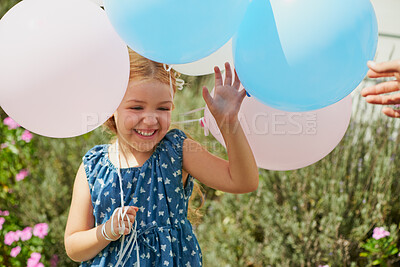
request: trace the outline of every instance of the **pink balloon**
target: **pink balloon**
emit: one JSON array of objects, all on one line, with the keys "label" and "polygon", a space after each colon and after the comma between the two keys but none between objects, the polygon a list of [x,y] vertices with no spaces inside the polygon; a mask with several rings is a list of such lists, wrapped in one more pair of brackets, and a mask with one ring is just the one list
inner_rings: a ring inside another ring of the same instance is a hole
[{"label": "pink balloon", "polygon": [[[298,169],[313,164],[326,156],[336,147],[343,137],[349,125],[352,109],[352,100],[350,95],[338,102],[322,109],[308,112],[288,112],[279,110],[266,106],[253,97],[246,97],[244,100],[238,115],[241,125],[254,154],[256,161],[258,167],[271,170],[279,170],[281,171]],[[221,133],[214,118],[206,105],[204,116],[206,122],[206,126],[217,140],[226,147]]]},{"label": "pink balloon", "polygon": [[0,22],[0,105],[5,112],[23,127],[37,134],[45,136],[59,138],[74,137],[91,131],[105,122],[118,107],[125,93],[129,79],[129,59],[128,48],[115,31],[109,21],[104,10],[89,0],[25,0],[18,3],[4,15]]}]

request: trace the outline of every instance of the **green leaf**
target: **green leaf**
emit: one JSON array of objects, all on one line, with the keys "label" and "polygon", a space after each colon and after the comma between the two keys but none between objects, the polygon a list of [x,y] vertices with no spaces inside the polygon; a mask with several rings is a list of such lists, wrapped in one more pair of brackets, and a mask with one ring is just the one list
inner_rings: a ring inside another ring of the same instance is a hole
[{"label": "green leaf", "polygon": [[382,262],[381,261],[379,258],[378,260],[374,260],[372,263],[372,265],[378,265]]},{"label": "green leaf", "polygon": [[18,155],[19,153],[19,152],[16,146],[12,144],[9,144],[8,148],[15,154]]},{"label": "green leaf", "polygon": [[395,254],[399,251],[397,247],[393,247],[388,254],[390,255],[394,255]]},{"label": "green leaf", "polygon": [[368,257],[369,254],[367,252],[363,252],[358,255],[361,257]]}]

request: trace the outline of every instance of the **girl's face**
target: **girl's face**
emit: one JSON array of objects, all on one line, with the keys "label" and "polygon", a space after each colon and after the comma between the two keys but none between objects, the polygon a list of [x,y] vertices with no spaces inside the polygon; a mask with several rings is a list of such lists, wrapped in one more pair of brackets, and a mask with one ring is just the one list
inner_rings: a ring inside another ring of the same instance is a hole
[{"label": "girl's face", "polygon": [[152,152],[154,147],[160,142],[167,132],[170,125],[173,102],[169,85],[160,82],[156,80],[135,80],[129,82],[127,90],[121,103],[114,115],[119,138],[121,139],[121,142],[139,152]]}]

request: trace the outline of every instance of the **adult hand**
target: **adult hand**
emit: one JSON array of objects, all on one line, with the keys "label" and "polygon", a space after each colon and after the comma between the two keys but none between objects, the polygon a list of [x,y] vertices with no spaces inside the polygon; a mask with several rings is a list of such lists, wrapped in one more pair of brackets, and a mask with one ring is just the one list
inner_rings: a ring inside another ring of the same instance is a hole
[{"label": "adult hand", "polygon": [[220,69],[217,67],[214,68],[215,76],[215,86],[214,97],[212,97],[208,91],[207,87],[203,87],[203,97],[210,111],[214,117],[217,123],[220,127],[225,125],[229,125],[238,122],[238,113],[243,100],[246,95],[246,90],[239,91],[240,85],[240,81],[235,70],[235,79],[232,85],[232,71],[229,63],[227,62],[225,65],[225,81],[223,81]]},{"label": "adult hand", "polygon": [[[376,63],[369,61],[367,65],[370,69],[367,74],[369,78],[394,77],[396,78],[396,80],[388,81],[384,82],[365,88],[361,91],[361,95],[366,98],[367,102],[372,104],[389,105],[396,105],[400,104],[400,93],[388,95],[382,95],[382,94],[400,91],[400,60],[396,60],[398,61],[393,61],[380,63]],[[391,107],[383,107],[382,112],[387,116],[395,118],[400,118],[400,110],[395,109]]]}]

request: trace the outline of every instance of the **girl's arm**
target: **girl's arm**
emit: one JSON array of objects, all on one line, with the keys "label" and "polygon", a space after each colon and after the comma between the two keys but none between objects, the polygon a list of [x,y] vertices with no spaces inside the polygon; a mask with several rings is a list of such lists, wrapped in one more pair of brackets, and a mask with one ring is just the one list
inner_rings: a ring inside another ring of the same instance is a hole
[{"label": "girl's arm", "polygon": [[[93,209],[87,177],[82,163],[80,166],[75,180],[70,210],[65,232],[64,241],[67,254],[71,259],[77,262],[86,261],[93,258],[111,242],[105,239],[101,233],[103,224],[94,227],[94,217],[92,213]],[[134,222],[138,208],[133,206],[126,206],[126,215],[120,220],[123,220],[125,227],[123,231],[123,235],[128,235],[130,232],[129,222]],[[111,219],[106,221],[105,231],[108,237],[113,237],[113,240],[118,240],[122,235],[115,236],[111,234]],[[114,219],[114,226],[115,232],[119,232],[119,227],[118,212],[113,213]]]},{"label": "girl's arm", "polygon": [[93,258],[111,242],[106,240],[105,240],[101,233],[102,224],[94,228],[94,217],[92,213],[93,208],[92,206],[89,188],[84,169],[83,164],[81,164],[77,173],[74,185],[71,205],[67,222],[64,239],[65,247],[67,255],[74,261],[79,262],[89,260]]},{"label": "girl's arm", "polygon": [[218,68],[215,68],[215,95],[213,99],[208,92],[207,88],[203,88],[203,96],[221,131],[227,148],[228,157],[229,161],[221,159],[211,154],[196,141],[189,139],[185,139],[183,146],[183,169],[204,184],[215,189],[232,193],[245,193],[253,191],[257,189],[259,180],[258,169],[252,152],[237,116],[241,104],[246,94],[245,90],[239,91],[240,83],[236,73],[234,84],[232,85],[232,74],[229,64],[226,64],[226,76],[224,85],[222,82],[222,77]]}]

